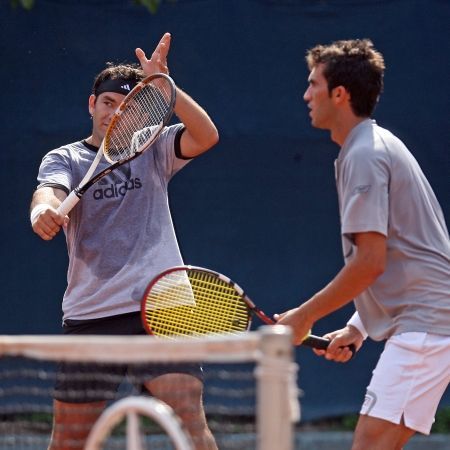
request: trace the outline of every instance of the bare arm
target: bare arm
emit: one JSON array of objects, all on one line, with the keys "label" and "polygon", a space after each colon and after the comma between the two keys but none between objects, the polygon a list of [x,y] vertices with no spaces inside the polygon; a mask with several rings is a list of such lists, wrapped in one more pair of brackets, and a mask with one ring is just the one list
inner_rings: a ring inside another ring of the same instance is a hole
[{"label": "bare arm", "polygon": [[[204,109],[199,105],[187,94],[177,87],[176,105],[174,109],[175,113],[187,129],[182,135],[180,144],[182,155],[186,157],[195,157],[207,151],[218,142],[218,132],[214,124]],[[152,54],[150,59],[147,58],[145,52],[139,48],[136,49],[136,55],[146,75],[151,75],[155,73],[169,73],[167,65],[167,56],[170,48],[171,36],[169,33],[165,33]]]},{"label": "bare arm", "polygon": [[187,129],[182,134],[180,143],[181,147],[181,152],[184,157],[195,157],[205,152],[215,145],[218,141],[218,132],[214,124],[205,111],[191,98],[177,87],[177,97],[175,107],[175,113]]},{"label": "bare arm", "polygon": [[384,270],[386,255],[386,237],[374,232],[355,234],[355,241],[357,248],[356,254],[341,270],[331,282],[307,301],[298,307],[278,316],[278,323],[292,326],[294,333],[294,343],[298,345],[316,321],[347,304],[369,287]]},{"label": "bare arm", "polygon": [[68,217],[59,214],[56,210],[62,201],[66,198],[67,194],[62,190],[50,187],[43,187],[34,191],[30,209],[33,213],[31,218],[32,222],[32,227],[35,233],[45,240],[51,240],[60,230],[62,226],[68,222]]}]

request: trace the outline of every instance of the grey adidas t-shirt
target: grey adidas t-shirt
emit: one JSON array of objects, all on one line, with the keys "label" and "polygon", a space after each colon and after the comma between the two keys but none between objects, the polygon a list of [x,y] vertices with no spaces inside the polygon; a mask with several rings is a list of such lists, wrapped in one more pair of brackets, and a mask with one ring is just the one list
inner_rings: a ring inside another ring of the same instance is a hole
[{"label": "grey adidas t-shirt", "polygon": [[[152,148],[136,159],[113,171],[89,189],[70,214],[70,221],[65,235],[69,254],[68,283],[63,300],[64,319],[90,319],[137,311],[140,309],[140,299],[149,281],[157,274],[168,267],[183,264],[175,234],[168,203],[168,185],[170,178],[190,160],[176,158],[174,147],[176,136],[184,127],[180,124],[167,127]],[[80,142],[76,142],[51,151],[43,158],[38,175],[39,186],[59,186],[68,192],[78,185],[90,166],[97,153]],[[103,158],[97,170],[101,170],[109,165]]]},{"label": "grey adidas t-shirt", "polygon": [[349,261],[356,249],[352,237],[353,233],[375,231],[387,236],[387,262],[384,273],[364,292],[355,299],[355,306],[370,337],[376,340],[382,340],[399,333],[411,331],[421,331],[450,336],[450,243],[443,213],[431,187],[415,159],[402,142],[391,133],[377,125],[374,121],[367,119],[356,126],[348,136],[335,163],[344,257]]}]

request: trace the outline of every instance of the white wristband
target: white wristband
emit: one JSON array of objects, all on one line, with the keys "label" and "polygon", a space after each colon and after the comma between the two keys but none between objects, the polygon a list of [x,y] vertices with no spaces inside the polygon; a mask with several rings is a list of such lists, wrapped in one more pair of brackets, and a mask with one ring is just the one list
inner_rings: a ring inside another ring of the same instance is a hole
[{"label": "white wristband", "polygon": [[30,220],[32,225],[34,224],[37,218],[43,211],[48,209],[50,205],[46,204],[37,204],[32,210],[30,214]]},{"label": "white wristband", "polygon": [[363,337],[364,341],[368,336],[368,334],[365,328],[357,311],[356,311],[347,323],[347,326],[350,325],[354,327],[360,332]]}]

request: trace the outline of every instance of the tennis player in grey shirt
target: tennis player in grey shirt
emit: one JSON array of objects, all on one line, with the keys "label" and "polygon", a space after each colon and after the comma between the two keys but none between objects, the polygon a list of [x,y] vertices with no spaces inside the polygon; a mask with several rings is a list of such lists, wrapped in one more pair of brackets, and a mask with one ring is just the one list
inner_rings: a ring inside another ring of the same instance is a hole
[{"label": "tennis player in grey shirt", "polygon": [[358,351],[367,336],[375,340],[386,340],[386,346],[378,362],[367,390],[354,436],[352,450],[400,450],[416,432],[429,434],[439,402],[450,381],[450,241],[442,210],[430,185],[414,157],[399,139],[370,119],[383,87],[384,59],[369,40],[347,40],[317,46],[308,51],[309,85],[304,95],[313,127],[330,130],[332,141],[341,146],[335,168],[345,266],[327,285],[299,307],[276,316],[280,324],[291,325],[294,333],[294,343],[299,344],[316,321],[353,300],[357,310],[345,327],[325,335],[331,341],[327,351],[315,350],[316,354],[340,362],[347,362],[352,355],[348,346],[353,343]]},{"label": "tennis player in grey shirt", "polygon": [[375,340],[382,340],[401,333],[416,331],[445,335],[450,333],[450,267],[449,262],[450,244],[442,210],[431,187],[415,159],[402,142],[387,130],[380,127],[374,121],[367,119],[354,127],[346,139],[335,164],[341,223],[343,250],[346,261],[350,261],[358,250],[352,237],[356,233],[375,231],[388,238],[384,272],[364,291],[355,300],[356,308],[367,333]]},{"label": "tennis player in grey shirt", "polygon": [[[171,218],[168,197],[168,185],[173,176],[191,160],[214,146],[218,139],[217,129],[204,109],[177,87],[174,111],[180,122],[165,128],[154,145],[139,158],[110,173],[90,189],[68,216],[58,214],[57,207],[84,176],[94,159],[113,114],[128,92],[142,79],[157,72],[168,73],[167,58],[171,40],[170,33],[165,33],[149,60],[142,49],[135,49],[140,66],[126,64],[110,65],[96,76],[88,105],[92,120],[92,134],[86,138],[51,151],[45,155],[39,169],[38,186],[33,195],[30,218],[33,229],[43,240],[50,241],[64,226],[69,256],[68,283],[63,300],[63,334],[134,335],[145,334],[140,317],[140,299],[149,280],[167,267],[182,264],[182,259]],[[109,400],[113,398],[123,378],[129,375],[139,392],[147,392],[168,404],[182,420],[193,440],[196,450],[216,450],[217,446],[206,422],[202,399],[203,386],[202,370],[199,364],[166,365],[144,364],[138,365],[79,364],[63,363],[59,366],[54,392],[54,424],[49,450],[81,449],[93,424]],[[104,160],[98,170],[105,168],[108,163]]]}]

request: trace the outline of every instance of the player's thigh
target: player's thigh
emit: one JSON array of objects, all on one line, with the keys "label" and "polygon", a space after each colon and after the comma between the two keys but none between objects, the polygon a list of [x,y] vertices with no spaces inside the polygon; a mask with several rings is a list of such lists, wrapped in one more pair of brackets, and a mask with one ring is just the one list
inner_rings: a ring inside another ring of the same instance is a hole
[{"label": "player's thigh", "polygon": [[360,415],[355,431],[353,441],[352,450],[400,450],[415,433],[415,431],[407,427],[403,423],[395,424],[385,420],[364,415]]},{"label": "player's thigh", "polygon": [[380,419],[399,425],[403,423],[409,428],[424,434],[429,434],[439,402],[450,380],[450,337],[441,336],[424,333],[410,332],[394,336],[387,341],[386,346],[373,373],[360,414]]},{"label": "player's thigh", "polygon": [[145,385],[152,395],[168,404],[180,415],[193,414],[199,414],[202,410],[202,404],[203,382],[198,378],[192,375],[185,373],[167,373],[146,382]]},{"label": "player's thigh", "polygon": [[94,420],[101,414],[105,407],[107,401],[102,401],[83,403],[70,403],[57,400],[54,400],[54,415],[55,421],[60,423],[65,422],[90,422]]}]

